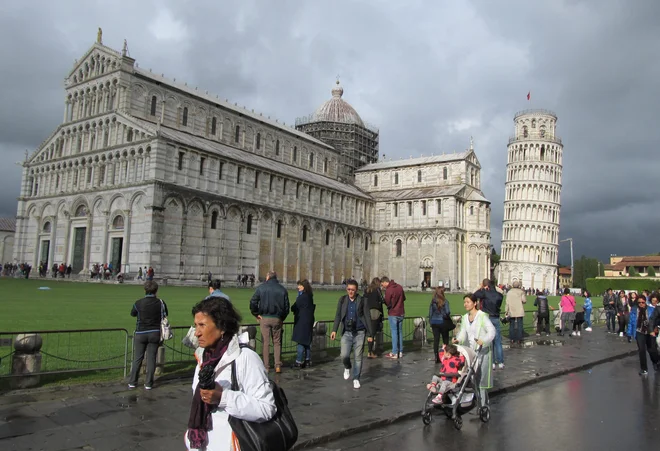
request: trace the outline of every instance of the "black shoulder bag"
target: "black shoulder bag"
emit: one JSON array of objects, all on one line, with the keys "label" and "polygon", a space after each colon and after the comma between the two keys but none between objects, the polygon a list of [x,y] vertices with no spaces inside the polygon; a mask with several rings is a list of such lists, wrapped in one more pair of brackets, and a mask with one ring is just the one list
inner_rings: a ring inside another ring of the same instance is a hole
[{"label": "black shoulder bag", "polygon": [[443,321],[442,325],[444,330],[446,330],[448,333],[456,328],[456,326],[452,319],[450,313],[446,310],[448,310],[446,306],[444,308]]},{"label": "black shoulder bag", "polygon": [[[229,416],[229,423],[238,440],[241,451],[289,451],[297,441],[298,431],[295,421],[288,407],[288,401],[284,392],[275,382],[269,379],[277,410],[273,418],[265,422],[252,422]],[[232,361],[232,381],[231,390],[240,391],[236,376],[236,362]]]}]

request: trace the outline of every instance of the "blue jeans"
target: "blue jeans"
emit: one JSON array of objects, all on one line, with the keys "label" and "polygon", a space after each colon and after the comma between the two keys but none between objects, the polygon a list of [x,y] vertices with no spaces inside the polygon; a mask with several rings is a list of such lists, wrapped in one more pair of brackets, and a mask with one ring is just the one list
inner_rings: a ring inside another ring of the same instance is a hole
[{"label": "blue jeans", "polygon": [[592,326],[592,322],[591,317],[592,313],[592,309],[585,309],[584,312],[584,316],[586,327],[591,328]]},{"label": "blue jeans", "polygon": [[[361,330],[356,332],[344,332],[341,339],[341,358],[345,369],[349,369],[353,368],[353,380],[359,380],[360,378],[363,357],[363,353],[366,334],[365,330]],[[354,357],[354,363],[352,366],[351,357],[351,351],[353,351]]]},{"label": "blue jeans", "polygon": [[511,341],[523,341],[523,317],[516,317],[514,318],[510,318],[510,330],[509,337]]},{"label": "blue jeans", "polygon": [[493,343],[494,358],[493,363],[497,364],[504,363],[502,342],[501,329],[501,323],[499,317],[489,317],[490,320],[496,330],[496,334]]},{"label": "blue jeans", "polygon": [[403,352],[403,342],[402,325],[404,318],[399,316],[389,316],[388,319],[390,325],[392,341],[392,353],[397,355]]},{"label": "blue jeans", "polygon": [[606,320],[607,328],[608,332],[616,333],[616,311],[614,310],[606,310]]},{"label": "blue jeans", "polygon": [[297,353],[296,362],[298,363],[302,363],[305,361],[311,361],[311,347],[308,345],[297,344]]}]

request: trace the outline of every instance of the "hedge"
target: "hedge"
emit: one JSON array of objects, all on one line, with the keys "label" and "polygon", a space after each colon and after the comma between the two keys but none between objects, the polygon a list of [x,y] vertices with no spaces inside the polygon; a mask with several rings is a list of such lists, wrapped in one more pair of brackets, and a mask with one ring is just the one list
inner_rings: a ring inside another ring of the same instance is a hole
[{"label": "hedge", "polygon": [[590,278],[586,280],[587,290],[593,295],[600,295],[610,288],[614,290],[636,290],[639,292],[645,290],[654,291],[658,291],[660,287],[660,279],[656,278],[629,278]]}]

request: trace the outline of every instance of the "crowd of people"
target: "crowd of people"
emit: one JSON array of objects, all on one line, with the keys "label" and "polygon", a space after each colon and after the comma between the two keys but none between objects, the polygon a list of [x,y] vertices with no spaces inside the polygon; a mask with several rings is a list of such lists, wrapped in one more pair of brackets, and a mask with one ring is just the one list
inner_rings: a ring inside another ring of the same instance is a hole
[{"label": "crowd of people", "polygon": [[19,263],[21,264],[13,263],[6,263],[4,264],[0,264],[0,273],[2,276],[13,277],[23,277],[27,279],[32,269],[31,265],[27,263]]}]

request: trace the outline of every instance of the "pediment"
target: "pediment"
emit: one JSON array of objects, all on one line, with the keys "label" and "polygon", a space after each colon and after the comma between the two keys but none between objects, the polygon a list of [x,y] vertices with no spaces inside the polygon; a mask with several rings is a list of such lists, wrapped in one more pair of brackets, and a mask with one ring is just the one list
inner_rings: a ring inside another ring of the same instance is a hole
[{"label": "pediment", "polygon": [[473,164],[479,168],[480,170],[481,168],[481,167],[478,159],[474,151],[475,150],[470,150],[466,158],[467,161]]},{"label": "pediment", "polygon": [[[94,43],[90,49],[76,62],[67,77],[68,85],[74,85],[83,82],[89,78],[107,73],[120,67],[121,61],[121,57],[120,53],[110,48],[98,43]],[[97,67],[99,68],[97,73],[96,71]],[[97,62],[101,65],[97,66]]]}]

